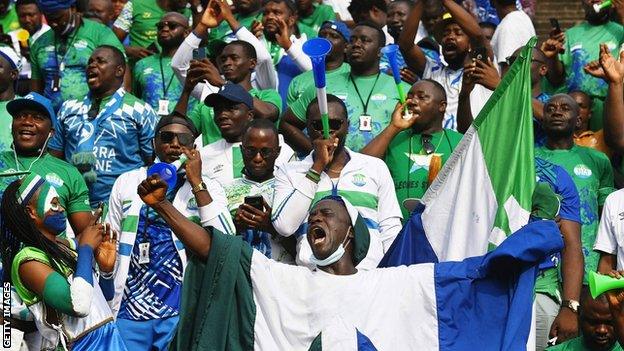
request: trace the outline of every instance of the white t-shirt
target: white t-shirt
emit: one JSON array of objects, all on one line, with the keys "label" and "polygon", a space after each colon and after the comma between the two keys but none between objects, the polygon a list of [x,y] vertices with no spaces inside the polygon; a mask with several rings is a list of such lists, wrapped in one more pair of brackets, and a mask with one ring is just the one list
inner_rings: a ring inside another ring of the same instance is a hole
[{"label": "white t-shirt", "polygon": [[621,271],[624,267],[624,189],[620,189],[607,197],[603,208],[602,215],[597,234],[594,246],[594,250],[603,252],[617,256],[617,269]]},{"label": "white t-shirt", "polygon": [[[444,87],[447,97],[447,105],[443,123],[443,128],[448,129],[457,130],[457,112],[460,92],[462,85],[463,73],[464,69],[454,70],[443,64],[428,58],[423,74],[423,78],[427,79],[431,79],[439,83]],[[492,91],[482,86],[477,84],[474,88],[470,96],[471,109],[474,119],[476,117],[492,94]]]},{"label": "white t-shirt", "polygon": [[504,17],[496,29],[491,40],[491,45],[498,63],[505,62],[506,58],[510,56],[519,48],[524,46],[532,37],[537,36],[532,22],[529,16],[522,11],[518,10],[510,13]]},{"label": "white t-shirt", "polygon": [[[231,183],[236,178],[240,177],[240,171],[244,166],[240,149],[241,143],[229,143],[223,139],[205,146],[200,149],[200,154],[202,161],[202,176],[219,181],[223,185]],[[281,147],[281,151],[275,163],[276,166],[286,163],[296,158],[295,153],[290,146],[285,143],[282,135],[279,135],[279,144]]]}]

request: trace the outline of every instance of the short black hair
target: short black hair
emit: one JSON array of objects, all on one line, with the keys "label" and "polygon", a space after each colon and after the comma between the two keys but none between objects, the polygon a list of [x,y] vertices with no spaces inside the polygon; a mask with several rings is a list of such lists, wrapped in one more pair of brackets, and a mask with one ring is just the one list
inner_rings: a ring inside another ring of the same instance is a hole
[{"label": "short black hair", "polygon": [[479,25],[482,28],[490,28],[494,30],[498,27],[493,23],[488,21],[483,21],[485,22],[480,22]]},{"label": "short black hair", "polygon": [[279,147],[279,140],[278,131],[274,123],[267,119],[261,118],[256,118],[249,122],[246,126],[245,130],[243,134],[243,140],[246,134],[250,132],[251,129],[265,130],[273,132],[278,145]]},{"label": "short black hair", "polygon": [[[348,115],[346,106],[343,100],[334,95],[330,94],[326,94],[327,100],[328,108],[330,104],[339,104],[343,112],[343,118],[348,121]],[[316,98],[310,102],[307,107],[306,112],[306,118],[311,112],[311,108],[316,105],[318,105],[318,98]]]},{"label": "short black hair", "polygon": [[363,12],[369,12],[374,7],[375,7],[384,12],[387,12],[387,5],[385,0],[352,0],[348,7],[348,11],[352,14],[359,14]]},{"label": "short black hair", "polygon": [[184,126],[191,131],[195,138],[199,135],[199,133],[193,122],[188,118],[183,115],[179,114],[179,113],[175,111],[171,115],[162,116],[158,122],[154,130],[156,135],[163,127],[173,124],[179,124]]},{"label": "short black hair", "polygon": [[291,13],[291,16],[299,14],[295,3],[291,0],[263,0],[262,5],[263,7],[272,2],[275,3],[279,4],[284,3],[287,7]]},{"label": "short black hair", "polygon": [[16,0],[15,4],[15,8],[26,5],[36,5],[39,10],[39,4],[38,6],[37,0]]},{"label": "short black hair", "polygon": [[516,1],[514,0],[492,0],[495,2],[503,6],[507,6],[516,5]]},{"label": "short black hair", "polygon": [[[444,87],[438,82],[434,80],[430,79],[421,79],[420,81],[428,82],[432,84],[437,92],[437,94],[436,94],[440,99],[440,101],[447,101],[447,95]],[[415,84],[418,83],[417,81]]]},{"label": "short black hair", "polygon": [[416,4],[411,0],[393,0],[387,4],[387,7],[389,7],[389,5],[394,4],[403,3],[407,4],[410,9]]},{"label": "short black hair", "polygon": [[378,42],[380,47],[384,47],[386,44],[386,39],[385,34],[381,28],[377,25],[374,23],[370,21],[362,21],[357,23],[354,27],[354,29],[359,26],[364,26],[369,27],[376,30],[378,34]]},{"label": "short black hair", "polygon": [[257,59],[257,54],[255,49],[253,45],[248,42],[240,40],[236,40],[226,44],[223,48],[234,45],[242,47],[243,50],[245,54],[248,57],[252,59]]},{"label": "short black hair", "polygon": [[113,57],[115,61],[115,64],[120,65],[125,67],[126,62],[124,53],[121,50],[114,46],[110,45],[100,45],[93,51],[101,49],[107,49],[113,52]]}]

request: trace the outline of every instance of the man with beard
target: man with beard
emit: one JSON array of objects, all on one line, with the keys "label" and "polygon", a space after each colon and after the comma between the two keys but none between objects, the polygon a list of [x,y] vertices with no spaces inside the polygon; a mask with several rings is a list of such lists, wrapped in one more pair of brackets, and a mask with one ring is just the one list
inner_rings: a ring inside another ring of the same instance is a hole
[{"label": "man with beard", "polygon": [[[313,100],[307,108],[307,129],[314,146],[314,152],[301,161],[288,163],[276,171],[275,193],[272,219],[274,227],[280,235],[287,237],[305,232],[305,224],[309,209],[320,199],[328,195],[338,195],[347,198],[364,218],[371,232],[370,245],[366,258],[357,266],[361,269],[370,269],[375,268],[394,240],[401,228],[401,214],[390,173],[383,161],[351,150],[345,144],[349,130],[347,109],[343,101],[333,95],[327,94],[330,135],[330,139],[324,139],[320,112],[317,99]],[[310,246],[306,240],[298,240],[297,257],[297,264],[310,265]],[[357,33],[358,27],[353,32]]]},{"label": "man with beard", "polygon": [[176,12],[170,12],[165,14],[156,26],[158,30],[158,42],[162,48],[160,53],[145,58],[139,61],[135,66],[133,72],[133,91],[135,95],[151,105],[154,110],[160,115],[167,115],[172,112],[182,92],[182,85],[176,78],[171,66],[172,58],[178,48],[184,39],[189,34],[188,21],[183,15]]},{"label": "man with beard", "polygon": [[46,32],[37,40],[33,44],[30,51],[30,56],[32,67],[32,91],[39,92],[52,101],[54,108],[57,112],[63,102],[74,99],[80,100],[86,96],[89,90],[86,73],[89,58],[97,47],[103,45],[110,45],[119,49],[123,54],[123,47],[110,28],[88,19],[83,19],[81,15],[76,11],[75,0],[39,0],[39,6],[52,30]]},{"label": "man with beard", "polygon": [[[449,11],[437,25],[435,29],[437,38],[441,38],[440,42],[446,64],[434,60],[426,56],[424,51],[419,46],[414,44],[417,29],[422,16],[424,5],[422,1],[418,2],[413,8],[407,20],[400,38],[399,44],[407,65],[423,78],[429,78],[438,82],[445,88],[447,100],[446,114],[443,123],[443,128],[457,130],[457,113],[464,69],[465,65],[471,61],[471,51],[478,48],[483,49],[486,54],[482,59],[486,61],[492,57],[491,49],[477,22],[473,16],[452,0],[445,0],[441,3]],[[488,99],[492,92],[481,85],[476,85],[470,94],[473,115],[477,115],[480,110]]]},{"label": "man with beard", "polygon": [[191,18],[191,11],[187,8],[188,0],[133,0],[127,2],[122,11],[113,24],[113,31],[122,43],[128,35],[130,38],[130,46],[126,47],[126,53],[135,62],[152,54],[156,51],[157,30],[156,25],[167,12],[178,12],[182,14],[187,18]]},{"label": "man with beard", "polygon": [[86,74],[88,79],[89,93],[82,101],[73,99],[65,102],[58,114],[58,119],[54,127],[56,131],[49,144],[50,151],[53,155],[66,160],[76,166],[83,175],[89,188],[92,208],[100,202],[108,201],[112,185],[120,174],[150,163],[153,156],[153,147],[152,142],[157,116],[149,105],[124,90],[123,82],[126,66],[122,52],[114,46],[103,46],[96,49],[89,59]]},{"label": "man with beard", "polygon": [[311,31],[305,27],[297,25],[297,10],[294,3],[290,0],[265,0],[263,3],[264,9],[262,23],[262,36],[261,40],[270,53],[272,60],[277,72],[278,90],[282,98],[283,104],[282,108],[286,110],[286,104],[288,87],[293,78],[301,73],[312,69],[311,63],[307,56],[302,52],[302,45],[308,38],[312,38],[316,36],[316,32]]},{"label": "man with beard", "polygon": [[[111,305],[121,336],[129,350],[161,351],[166,350],[178,324],[180,307],[180,297],[183,276],[187,261],[185,248],[173,234],[168,224],[156,213],[143,204],[136,192],[136,186],[147,177],[147,167],[141,167],[122,174],[116,181],[111,192],[107,221],[113,230],[121,234],[116,266],[114,271],[115,293]],[[159,162],[174,163],[185,153],[188,158],[182,169],[178,170],[176,184],[168,190],[167,197],[188,218],[199,224],[199,207],[206,206],[210,219],[200,224],[216,228],[223,233],[234,234],[228,231],[233,225],[227,212],[225,195],[218,182],[200,177],[201,161],[198,151],[192,148],[198,132],[187,118],[173,115],[161,117],[155,129],[154,150]]]},{"label": "man with beard", "polygon": [[597,270],[599,254],[593,250],[600,217],[599,208],[603,206],[605,199],[613,190],[613,173],[610,162],[604,153],[590,148],[575,145],[573,140],[575,128],[578,122],[579,106],[569,95],[559,94],[552,97],[544,106],[544,115],[542,119],[542,127],[546,135],[546,145],[535,148],[535,156],[562,167],[569,173],[573,180],[579,193],[581,213],[581,237],[583,253],[585,257],[585,277],[583,281],[587,281],[587,272]]},{"label": "man with beard", "polygon": [[[392,113],[399,98],[395,82],[392,77],[380,71],[379,64],[382,55],[380,50],[385,44],[385,38],[382,30],[373,23],[361,22],[352,30],[346,56],[352,70],[327,77],[326,84],[327,93],[341,97],[347,107],[348,119],[346,142],[346,146],[355,151],[359,151],[386,127],[390,122]],[[286,140],[299,152],[309,153],[312,149],[312,144],[308,138],[302,131],[306,126],[308,104],[316,98],[316,90],[315,86],[310,86],[301,94],[301,98],[294,102],[285,113],[280,124],[280,128]],[[410,88],[407,84],[402,83],[406,92]]]},{"label": "man with beard", "polygon": [[403,119],[403,110],[404,106],[398,105],[393,114],[391,123],[360,152],[385,160],[393,179],[398,199],[404,219],[408,218],[412,209],[405,200],[421,198],[441,168],[462,138],[461,134],[449,129],[443,129],[442,124],[446,107],[446,95],[442,86],[437,82],[426,79],[415,83],[407,94],[406,108],[411,118]]},{"label": "man with beard", "polygon": [[[611,7],[606,7],[596,14],[592,5],[601,2],[597,0],[581,0],[585,14],[585,21],[561,33],[551,31],[551,36],[542,46],[542,50],[549,59],[549,68],[548,81],[550,86],[545,87],[547,92],[566,92],[580,90],[591,94],[593,109],[590,121],[590,129],[595,130],[601,129],[603,124],[603,115],[604,101],[607,95],[608,85],[603,79],[593,77],[583,69],[587,64],[598,59],[600,50],[599,43],[605,43],[612,54],[617,56],[624,42],[624,29],[621,24],[610,21]],[[618,8],[622,8],[621,4]]]},{"label": "man with beard", "polygon": [[318,2],[311,0],[297,0],[295,1],[297,8],[299,25],[307,27],[310,32],[318,32],[322,24],[326,21],[332,21],[336,19],[336,16],[331,6],[323,4],[319,4]]}]

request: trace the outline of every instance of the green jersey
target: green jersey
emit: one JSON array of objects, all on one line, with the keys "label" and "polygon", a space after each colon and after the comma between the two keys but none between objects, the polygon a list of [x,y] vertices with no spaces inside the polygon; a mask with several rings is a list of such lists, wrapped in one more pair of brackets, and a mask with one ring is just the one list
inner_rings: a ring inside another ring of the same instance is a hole
[{"label": "green jersey", "polygon": [[605,43],[614,57],[618,56],[624,42],[624,27],[618,23],[610,21],[602,25],[595,26],[585,22],[566,30],[565,52],[559,56],[564,67],[566,80],[563,86],[558,89],[554,89],[545,83],[546,92],[555,93],[566,93],[570,91],[580,90],[590,95],[593,101],[592,112],[592,117],[590,121],[590,128],[595,131],[602,128],[602,120],[604,100],[608,90],[608,85],[603,79],[595,78],[584,72],[585,65],[594,60],[598,60],[600,49],[598,43]]},{"label": "green jersey", "polygon": [[[221,40],[225,42],[230,42],[238,39],[236,37],[233,33],[229,25],[226,21],[222,21],[216,28],[211,29],[208,35],[208,42],[215,40]],[[251,31],[252,25],[254,21],[262,22],[263,15],[261,10],[259,12],[244,16],[237,14],[233,15],[239,23],[241,27],[245,27]]]},{"label": "green jersey", "polygon": [[[183,86],[176,77],[171,66],[172,57],[163,57],[159,54],[154,54],[138,61],[133,70],[133,93],[142,100],[151,105],[154,110],[161,115],[172,113],[179,98],[182,92]],[[164,100],[168,101],[167,113],[159,109],[159,100]],[[189,112],[196,102],[195,98],[189,101]]]},{"label": "green jersey", "polygon": [[[349,128],[345,145],[355,151],[361,150],[390,123],[392,114],[399,100],[396,84],[391,76],[383,73],[370,76],[351,76],[349,71],[341,74],[336,74],[326,79],[326,90],[328,94],[332,94],[343,100],[346,104],[349,121]],[[316,88],[312,86],[306,89],[298,100],[290,106],[291,110],[296,117],[305,122],[306,118],[306,111],[308,104],[316,98]],[[401,83],[405,92],[411,87],[405,83]]]},{"label": "green jersey", "polygon": [[20,24],[18,20],[18,16],[14,4],[10,4],[7,11],[4,15],[0,15],[0,24],[2,27],[3,33],[8,33],[11,31],[16,30],[20,28]]},{"label": "green jersey", "polygon": [[599,207],[603,205],[606,198],[614,189],[614,178],[612,168],[609,160],[605,154],[590,148],[573,145],[571,149],[565,150],[551,150],[544,146],[535,149],[535,156],[551,162],[564,168],[572,178],[579,194],[580,202],[580,212],[582,225],[581,230],[582,247],[585,258],[585,282],[587,278],[587,272],[596,270],[599,257],[599,254],[593,251],[594,244],[600,218]]},{"label": "green jersey", "polygon": [[[290,106],[303,95],[304,91],[310,87],[314,88],[315,87],[313,71],[306,71],[294,77],[290,84],[288,88],[287,101],[288,106]],[[345,62],[339,67],[337,69],[326,71],[326,80],[329,79],[335,75],[344,76],[350,74],[350,65]]]},{"label": "green jersey", "polygon": [[328,5],[313,3],[314,11],[310,16],[306,17],[299,16],[298,21],[301,27],[307,27],[310,32],[318,33],[319,29],[323,22],[336,19],[335,13],[332,7]]},{"label": "green jersey", "polygon": [[[585,346],[584,340],[583,336],[579,336],[579,337],[566,341],[558,345],[553,346],[546,349],[546,350],[551,351],[592,351]],[[621,351],[623,350],[617,341],[611,348],[605,349],[602,351]]]},{"label": "green jersey", "polygon": [[0,152],[12,149],[10,148],[13,141],[11,124],[12,126],[12,117],[6,109],[6,106],[10,100],[8,101],[0,101],[0,126],[4,126],[0,130]]},{"label": "green jersey", "polygon": [[432,134],[431,143],[436,149],[432,154],[427,155],[423,147],[421,135],[408,130],[403,131],[396,136],[389,145],[385,160],[391,174],[395,186],[397,198],[405,221],[409,219],[409,213],[402,204],[405,199],[412,198],[421,199],[428,187],[428,182],[429,168],[431,160],[434,155],[440,156],[443,164],[447,161],[449,157],[457,145],[462,139],[463,135],[455,131],[447,129]]},{"label": "green jersey", "polygon": [[[168,11],[164,10],[158,5],[158,1],[152,0],[133,0],[127,2],[119,16],[114,22],[114,26],[129,34],[131,46],[136,46],[145,48],[156,42],[157,36],[157,30],[156,25],[160,20]],[[191,13],[190,9],[186,8],[179,12],[187,18],[191,19]]]},{"label": "green jersey", "polygon": [[[6,172],[23,171],[29,169],[43,178],[54,187],[59,196],[59,202],[65,209],[68,214],[91,211],[89,200],[88,189],[82,175],[78,171],[74,166],[47,153],[37,160],[37,157],[24,157],[18,156],[16,164],[15,154],[11,151],[0,152],[0,172]],[[0,177],[0,194],[4,192],[7,186],[12,182],[20,178],[16,176],[10,176],[6,177]]]},{"label": "green jersey", "polygon": [[[202,141],[203,145],[211,144],[222,139],[221,133],[214,120],[213,108],[209,107],[202,103],[198,103],[189,114],[188,116],[202,135]],[[256,98],[262,101],[270,103],[276,106],[281,116],[281,111],[282,101],[278,92],[272,89],[260,90],[252,88],[249,92],[251,96]]]},{"label": "green jersey", "polygon": [[[89,57],[98,46],[105,45],[111,45],[124,52],[124,47],[109,27],[87,19],[83,19],[81,25],[67,38],[61,39],[53,30],[49,30],[40,36],[32,45],[30,51],[32,70],[32,80],[43,80],[43,95],[51,100],[55,111],[58,111],[64,101],[75,99],[80,100],[85,97],[89,90],[87,85],[86,72]],[[54,89],[57,80],[59,84],[59,89]]]}]

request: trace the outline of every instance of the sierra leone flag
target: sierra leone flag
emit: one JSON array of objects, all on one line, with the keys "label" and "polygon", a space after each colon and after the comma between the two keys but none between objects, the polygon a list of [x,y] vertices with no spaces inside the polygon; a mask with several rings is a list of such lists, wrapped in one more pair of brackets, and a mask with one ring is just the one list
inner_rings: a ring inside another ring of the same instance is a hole
[{"label": "sierra leone flag", "polygon": [[532,193],[536,183],[532,118],[530,68],[533,48],[537,39],[533,37],[525,47],[469,129],[422,199],[424,205],[417,208],[412,215],[410,222],[417,221],[423,230],[404,230],[396,239],[380,266],[459,260],[473,256],[481,255],[501,244],[507,236],[527,223],[530,215]]}]

